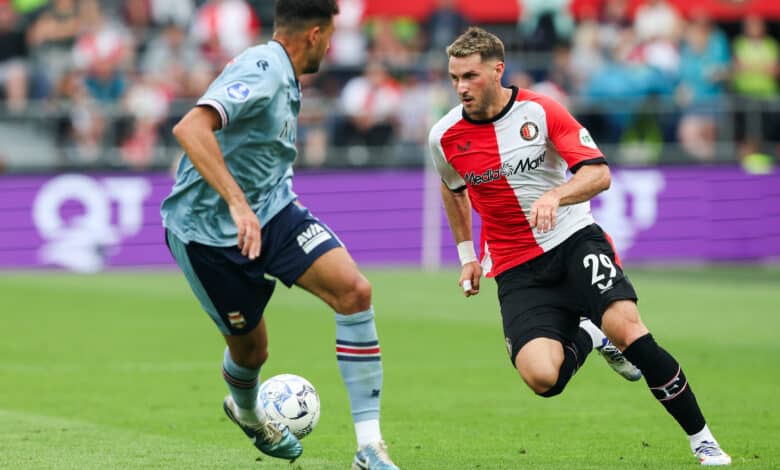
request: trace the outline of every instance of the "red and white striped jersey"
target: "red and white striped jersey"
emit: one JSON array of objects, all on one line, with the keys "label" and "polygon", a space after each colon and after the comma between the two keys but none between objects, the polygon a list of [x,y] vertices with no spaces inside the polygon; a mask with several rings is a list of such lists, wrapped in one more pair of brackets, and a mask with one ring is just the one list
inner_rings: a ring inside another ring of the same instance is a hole
[{"label": "red and white striped jersey", "polygon": [[578,230],[594,222],[588,201],[559,207],[556,228],[546,233],[539,233],[531,228],[528,221],[532,204],[547,191],[564,183],[567,169],[575,173],[582,164],[607,163],[588,132],[561,104],[546,96],[513,87],[512,99],[495,118],[485,121],[475,121],[466,116],[461,105],[454,108],[430,129],[429,141],[434,163],[443,181],[452,191],[467,189],[471,204],[481,218],[481,261],[487,277],[492,277],[536,257],[560,244]]}]

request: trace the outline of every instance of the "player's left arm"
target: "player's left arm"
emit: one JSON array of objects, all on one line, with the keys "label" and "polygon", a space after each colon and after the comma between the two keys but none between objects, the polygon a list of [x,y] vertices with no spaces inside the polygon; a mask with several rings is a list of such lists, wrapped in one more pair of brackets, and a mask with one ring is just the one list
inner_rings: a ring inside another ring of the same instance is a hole
[{"label": "player's left arm", "polygon": [[557,212],[560,206],[575,204],[590,200],[599,193],[609,188],[611,181],[610,170],[603,155],[587,131],[560,103],[549,97],[540,97],[540,103],[545,108],[548,139],[568,165],[573,175],[567,182],[544,193],[531,207],[529,224],[540,232],[547,232],[555,228],[557,221]]}]

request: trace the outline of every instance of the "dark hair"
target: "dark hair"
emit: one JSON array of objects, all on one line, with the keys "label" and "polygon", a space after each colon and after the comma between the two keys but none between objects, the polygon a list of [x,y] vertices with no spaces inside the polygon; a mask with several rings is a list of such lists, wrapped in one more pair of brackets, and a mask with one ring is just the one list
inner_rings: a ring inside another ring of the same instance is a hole
[{"label": "dark hair", "polygon": [[336,0],[277,0],[275,8],[275,29],[301,29],[313,22],[325,23],[331,20],[333,16],[339,13],[339,8]]}]

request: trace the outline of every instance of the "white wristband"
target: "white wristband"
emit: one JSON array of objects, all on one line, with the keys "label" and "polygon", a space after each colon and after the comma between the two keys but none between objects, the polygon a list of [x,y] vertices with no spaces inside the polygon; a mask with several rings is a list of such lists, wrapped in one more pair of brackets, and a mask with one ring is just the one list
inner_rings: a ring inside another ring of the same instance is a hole
[{"label": "white wristband", "polygon": [[468,240],[457,244],[457,249],[459,258],[461,265],[464,265],[471,262],[476,262],[478,259],[474,247],[472,240]]}]

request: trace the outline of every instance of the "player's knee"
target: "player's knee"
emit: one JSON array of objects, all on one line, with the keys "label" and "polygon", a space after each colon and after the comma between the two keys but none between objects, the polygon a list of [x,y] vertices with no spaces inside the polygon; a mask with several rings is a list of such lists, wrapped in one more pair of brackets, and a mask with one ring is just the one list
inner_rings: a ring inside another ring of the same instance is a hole
[{"label": "player's knee", "polygon": [[602,329],[609,338],[612,343],[622,351],[639,338],[645,335],[649,332],[641,320],[637,306],[633,301],[627,300],[621,300],[611,304],[605,313],[602,319]]},{"label": "player's knee", "polygon": [[522,378],[531,390],[538,395],[546,397],[548,392],[556,386],[558,371],[548,371],[536,370],[531,372],[520,372]]},{"label": "player's knee", "polygon": [[366,310],[370,308],[371,304],[372,289],[369,281],[365,277],[358,273],[349,283],[345,291],[337,300],[339,305],[336,308],[339,313],[346,314],[358,313]]}]

